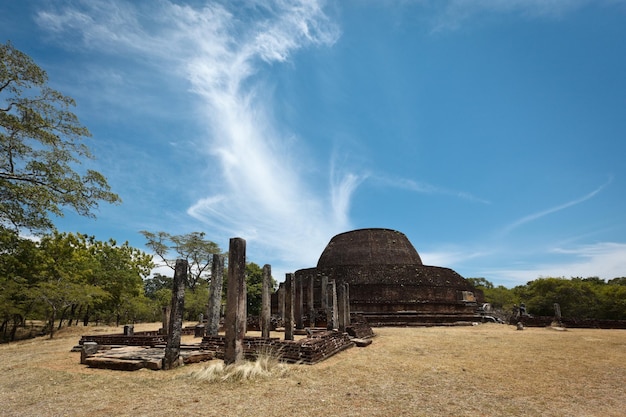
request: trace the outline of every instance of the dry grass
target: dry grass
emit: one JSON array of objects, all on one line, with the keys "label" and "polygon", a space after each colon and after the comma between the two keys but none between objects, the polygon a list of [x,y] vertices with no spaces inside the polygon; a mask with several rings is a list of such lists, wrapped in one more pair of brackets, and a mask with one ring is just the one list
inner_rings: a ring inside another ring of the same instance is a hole
[{"label": "dry grass", "polygon": [[[130,373],[86,368],[79,364],[79,353],[70,352],[81,334],[94,333],[94,328],[62,331],[54,341],[42,338],[0,346],[0,413],[4,416],[250,416],[284,416],[295,415],[320,416],[622,416],[626,407],[626,330],[574,329],[562,332],[541,328],[529,328],[521,332],[510,326],[488,324],[474,327],[439,328],[380,328],[372,345],[365,348],[351,348],[315,366],[289,365],[287,372],[279,372],[270,377],[255,379],[216,378],[212,382],[192,376],[207,368],[207,363],[190,365],[171,371],[139,371]],[[104,331],[121,332],[120,328],[112,328]]]},{"label": "dry grass", "polygon": [[233,381],[237,382],[251,380],[256,380],[274,378],[278,378],[286,376],[292,367],[290,365],[280,362],[280,356],[275,352],[270,350],[260,353],[255,361],[244,361],[240,363],[225,365],[223,361],[210,361],[213,362],[200,368],[192,370],[187,376],[196,380],[208,382],[216,382]]}]

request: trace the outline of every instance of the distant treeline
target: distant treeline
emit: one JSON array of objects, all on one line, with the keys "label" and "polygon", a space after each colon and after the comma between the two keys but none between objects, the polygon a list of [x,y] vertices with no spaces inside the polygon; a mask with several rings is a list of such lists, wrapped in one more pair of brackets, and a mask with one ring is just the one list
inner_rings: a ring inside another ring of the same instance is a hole
[{"label": "distant treeline", "polygon": [[495,286],[484,278],[467,278],[476,288],[484,291],[485,301],[491,304],[494,309],[498,309],[511,314],[514,308],[524,303],[529,314],[537,316],[555,316],[554,304],[559,303],[562,317],[588,319],[613,320],[626,320],[626,277],[619,277],[606,281],[597,277],[591,277],[585,278],[575,277],[567,279],[563,277],[544,277],[510,289],[503,286]]},{"label": "distant treeline", "polygon": [[[130,246],[127,242],[120,245],[113,240],[101,241],[85,234],[52,232],[33,239],[21,237],[14,231],[0,227],[0,341],[10,341],[25,335],[49,334],[52,338],[55,331],[64,326],[93,323],[121,325],[129,323],[162,321],[162,308],[171,302],[172,278],[158,273],[149,277],[154,266],[153,256]],[[188,282],[185,297],[185,320],[197,320],[200,314],[205,312],[209,297],[210,274],[199,274],[194,279],[193,289]],[[247,263],[246,270],[248,311],[249,315],[258,315],[260,310],[263,273],[262,268],[253,263]],[[41,324],[37,326],[30,326],[34,322]]]}]

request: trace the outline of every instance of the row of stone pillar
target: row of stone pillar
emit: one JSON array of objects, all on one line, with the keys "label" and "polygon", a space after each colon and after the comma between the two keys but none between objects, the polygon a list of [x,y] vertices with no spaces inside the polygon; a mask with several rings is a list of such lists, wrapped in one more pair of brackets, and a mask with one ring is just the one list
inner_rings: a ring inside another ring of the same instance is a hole
[{"label": "row of stone pillar", "polygon": [[[229,246],[228,281],[226,310],[224,323],[225,335],[225,349],[224,360],[226,364],[233,363],[243,359],[243,342],[247,325],[247,295],[245,277],[246,255],[246,241],[241,238],[231,238]],[[184,307],[185,283],[187,279],[188,263],[184,260],[177,260],[173,283],[172,300],[168,314],[164,316],[163,328],[168,330],[163,369],[172,369],[180,364],[180,346]],[[327,316],[327,328],[344,332],[350,323],[349,288],[348,283],[338,283],[334,280],[329,282],[327,277],[321,277],[321,305]],[[303,330],[303,281],[290,272],[286,277],[282,297],[279,291],[279,309],[285,322],[285,340],[294,340],[294,328]],[[223,255],[213,255],[212,276],[207,316],[206,335],[217,335],[219,327],[224,261]],[[262,303],[260,324],[262,337],[269,337],[271,322],[271,266],[266,264],[263,268]],[[309,309],[309,316],[314,324],[316,312],[314,308],[314,280],[309,278],[307,305]]]},{"label": "row of stone pillar", "polygon": [[[285,323],[287,329],[289,319],[296,330],[304,329],[304,284],[309,288],[306,293],[309,322],[309,327],[314,327],[317,314],[315,307],[314,290],[314,278],[304,279],[287,273],[284,285],[279,286],[277,297],[278,301],[278,314]],[[334,280],[329,281],[327,276],[321,276],[320,281],[320,297],[319,304],[326,317],[327,329],[337,329],[343,332],[350,323],[349,283],[339,283]],[[292,308],[293,316],[289,316],[289,308]]]}]

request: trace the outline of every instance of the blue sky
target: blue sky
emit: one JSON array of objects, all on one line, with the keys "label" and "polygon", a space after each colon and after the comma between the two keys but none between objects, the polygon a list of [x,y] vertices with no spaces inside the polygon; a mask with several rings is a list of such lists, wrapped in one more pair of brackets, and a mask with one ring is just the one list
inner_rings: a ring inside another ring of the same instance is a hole
[{"label": "blue sky", "polygon": [[101,171],[124,202],[118,206],[101,205],[93,221],[70,213],[55,222],[60,230],[93,234],[102,239],[115,238],[145,249],[139,230],[164,231],[176,234],[201,231],[227,251],[229,237],[245,237],[249,262],[272,264],[273,276],[282,282],[285,273],[313,266],[332,235],[354,229],[376,227],[396,229],[406,234],[426,264],[453,268],[465,277],[484,277],[496,284],[511,287],[544,276],[598,276],[607,279],[626,275],[626,0],[475,0],[215,1],[28,0],[0,2],[0,37],[31,56],[48,72],[51,86],[77,99],[76,113],[94,136],[87,141],[97,159],[83,165]]}]

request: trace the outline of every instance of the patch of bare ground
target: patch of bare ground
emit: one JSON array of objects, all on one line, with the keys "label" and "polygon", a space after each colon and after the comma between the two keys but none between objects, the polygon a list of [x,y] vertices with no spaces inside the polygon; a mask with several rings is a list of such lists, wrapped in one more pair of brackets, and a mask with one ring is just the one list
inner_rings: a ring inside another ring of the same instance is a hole
[{"label": "patch of bare ground", "polygon": [[[171,371],[148,371],[124,372],[88,368],[79,364],[79,353],[69,351],[82,335],[100,331],[121,332],[121,328],[74,328],[60,332],[54,340],[40,338],[0,346],[0,402],[3,416],[268,416],[392,416],[622,416],[626,407],[626,330],[571,329],[566,331],[556,331],[544,328],[529,328],[519,332],[512,326],[487,324],[473,327],[428,328],[377,328],[375,341],[368,347],[348,349],[317,365],[290,365],[286,372],[277,372],[275,376],[246,380],[208,381],[192,377],[215,361],[190,365]],[[158,328],[154,325],[136,325],[136,331]],[[184,343],[197,343],[199,339],[187,338]]]}]

